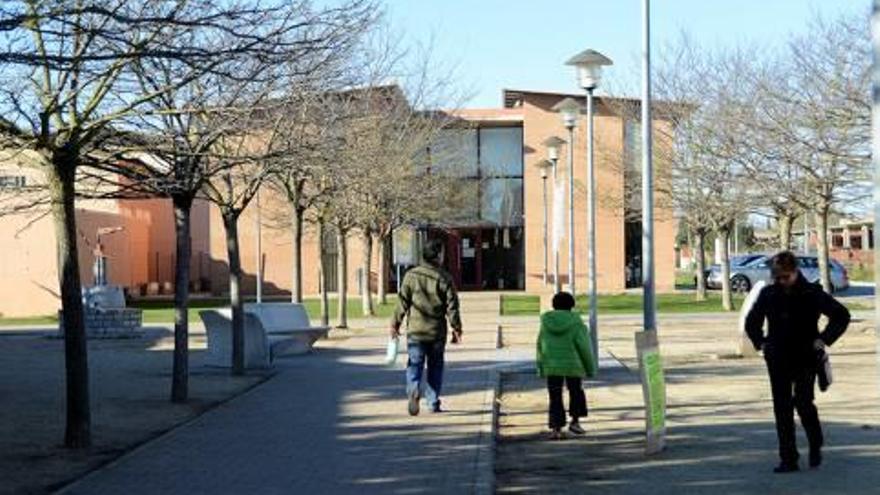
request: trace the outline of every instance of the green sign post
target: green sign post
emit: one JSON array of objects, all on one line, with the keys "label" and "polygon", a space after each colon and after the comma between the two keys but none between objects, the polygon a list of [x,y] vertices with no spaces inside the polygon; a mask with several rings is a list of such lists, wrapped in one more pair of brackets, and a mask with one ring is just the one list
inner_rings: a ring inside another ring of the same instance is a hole
[{"label": "green sign post", "polygon": [[666,394],[663,367],[656,332],[650,331],[642,331],[635,334],[636,346],[646,414],[646,454],[658,453],[665,448],[666,414]]}]

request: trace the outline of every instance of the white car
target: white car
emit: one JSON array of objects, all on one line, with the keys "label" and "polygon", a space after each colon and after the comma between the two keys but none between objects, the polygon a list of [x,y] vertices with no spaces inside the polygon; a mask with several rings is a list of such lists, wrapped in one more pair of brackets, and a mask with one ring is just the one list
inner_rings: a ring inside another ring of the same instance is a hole
[{"label": "white car", "polygon": [[[772,277],[770,271],[769,263],[772,256],[768,255],[760,255],[743,264],[735,265],[732,260],[730,273],[731,289],[735,292],[747,293],[758,280],[764,280],[767,284],[772,283]],[[830,271],[831,287],[832,292],[848,289],[849,285],[848,275],[844,266],[837,261],[832,259],[829,264]],[[819,282],[820,273],[817,256],[797,255],[799,266],[802,273],[808,282],[815,283]],[[707,288],[721,288],[721,269],[719,265],[713,265],[707,278]]]}]

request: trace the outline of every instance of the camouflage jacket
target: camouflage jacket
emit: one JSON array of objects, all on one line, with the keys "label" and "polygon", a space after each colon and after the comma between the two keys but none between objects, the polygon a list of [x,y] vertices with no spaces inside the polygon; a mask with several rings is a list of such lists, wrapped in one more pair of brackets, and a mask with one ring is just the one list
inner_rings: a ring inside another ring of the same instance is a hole
[{"label": "camouflage jacket", "polygon": [[410,339],[423,342],[432,341],[445,341],[447,336],[447,318],[453,329],[461,329],[462,325],[460,320],[459,299],[450,274],[441,268],[423,262],[418,266],[409,270],[404,277],[398,293],[398,304],[392,318],[392,325],[399,329],[405,318],[407,322],[407,334]]}]

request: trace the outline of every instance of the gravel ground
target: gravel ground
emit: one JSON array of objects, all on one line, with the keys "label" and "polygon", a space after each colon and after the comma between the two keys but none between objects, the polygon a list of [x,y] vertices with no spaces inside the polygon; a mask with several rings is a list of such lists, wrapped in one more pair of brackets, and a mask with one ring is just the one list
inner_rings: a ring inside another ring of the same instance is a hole
[{"label": "gravel ground", "polygon": [[35,333],[0,335],[0,399],[0,493],[46,493],[117,457],[132,448],[198,415],[215,405],[246,390],[268,377],[267,373],[252,373],[244,377],[231,377],[226,370],[206,368],[202,364],[205,342],[203,334],[196,334],[190,339],[191,356],[190,401],[186,404],[173,404],[169,401],[172,340],[168,329],[149,328],[143,338],[122,340],[92,340],[89,344],[93,447],[82,451],[70,451],[61,447],[64,431],[64,378],[63,341]]},{"label": "gravel ground", "polygon": [[[729,494],[733,493],[876,494],[880,481],[880,405],[875,338],[868,321],[856,322],[831,352],[837,381],[828,393],[816,395],[826,434],[826,462],[820,470],[783,476],[770,473],[777,460],[772,407],[764,363],[761,358],[724,359],[734,348],[735,315],[727,319],[697,317],[660,323],[660,339],[667,378],[668,414],[668,450],[651,458],[644,454],[644,412],[638,376],[626,368],[607,370],[586,385],[591,414],[585,424],[587,436],[559,441],[546,440],[547,400],[545,384],[532,373],[509,373],[502,376],[496,480],[498,493],[586,493],[597,488],[608,494]],[[639,328],[636,322],[605,323],[600,334],[603,347],[631,368],[635,365],[633,332]],[[534,331],[530,325],[521,324],[505,330],[505,342],[521,346],[532,345]],[[805,459],[806,441],[801,431],[798,441]]]}]

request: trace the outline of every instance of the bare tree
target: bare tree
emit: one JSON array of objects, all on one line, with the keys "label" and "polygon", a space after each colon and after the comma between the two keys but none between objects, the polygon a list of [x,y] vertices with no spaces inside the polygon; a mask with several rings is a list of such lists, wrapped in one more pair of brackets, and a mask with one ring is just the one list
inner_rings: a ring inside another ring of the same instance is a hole
[{"label": "bare tree", "polygon": [[[77,235],[74,205],[77,181],[82,165],[100,166],[116,157],[106,149],[117,147],[125,119],[140,112],[147,103],[201,76],[211,61],[225,54],[223,45],[206,47],[207,41],[221,33],[248,33],[265,8],[256,0],[228,5],[208,0],[127,2],[123,0],[72,0],[51,2],[5,1],[0,8],[0,74],[0,107],[4,116],[0,128],[0,148],[32,151],[45,175],[56,232],[59,280],[65,337],[67,416],[65,446],[86,447],[91,442],[87,357],[76,239]],[[172,85],[145,92],[133,75],[133,65],[148,60],[173,60],[181,63],[181,72]],[[188,43],[195,38],[205,43]]]},{"label": "bare tree", "polygon": [[768,93],[769,104],[761,107],[760,122],[763,128],[780,146],[784,152],[782,158],[788,165],[797,169],[804,184],[803,206],[815,217],[819,252],[820,282],[826,291],[832,290],[828,267],[828,217],[835,207],[843,203],[854,204],[868,196],[868,180],[867,171],[870,154],[870,121],[871,109],[869,83],[870,49],[867,20],[859,15],[828,20],[820,18],[815,19],[806,34],[794,37],[778,64],[778,73],[761,88]]},{"label": "bare tree", "polygon": [[[725,310],[733,310],[728,245],[730,235],[738,217],[752,208],[753,200],[746,185],[745,165],[762,159],[743,138],[743,127],[748,123],[742,112],[751,87],[751,64],[745,52],[733,51],[715,54],[700,50],[685,38],[668,52],[658,75],[658,91],[668,100],[679,102],[679,106],[672,110],[674,124],[668,137],[670,145],[665,147],[671,153],[673,194],[677,207],[690,226],[697,240],[699,252],[703,250],[702,242],[710,226],[720,238],[722,267],[722,304]],[[704,288],[700,287],[704,266],[698,266],[698,298],[705,298]],[[700,261],[703,253],[698,253],[698,264],[703,265]]]}]

